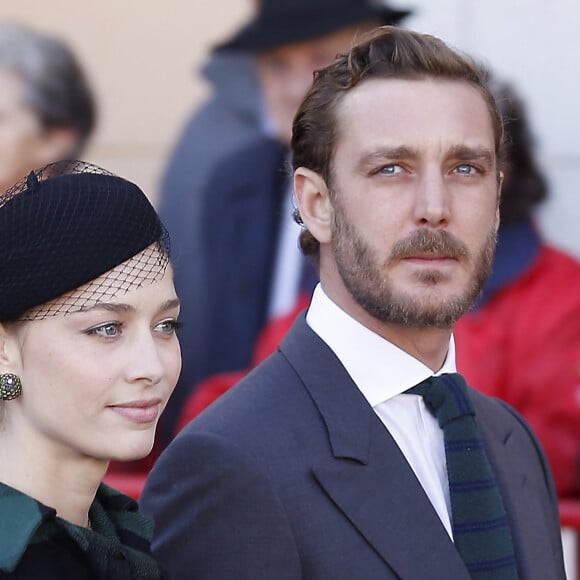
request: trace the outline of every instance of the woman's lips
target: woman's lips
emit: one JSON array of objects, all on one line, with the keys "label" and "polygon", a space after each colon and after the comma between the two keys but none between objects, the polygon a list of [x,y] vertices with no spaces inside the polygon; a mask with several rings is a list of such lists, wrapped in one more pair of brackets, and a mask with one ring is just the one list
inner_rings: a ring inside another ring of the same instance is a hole
[{"label": "woman's lips", "polygon": [[156,420],[159,415],[161,402],[158,398],[154,400],[144,401],[134,401],[110,406],[109,408],[116,413],[129,420],[136,423],[143,424],[150,423]]}]

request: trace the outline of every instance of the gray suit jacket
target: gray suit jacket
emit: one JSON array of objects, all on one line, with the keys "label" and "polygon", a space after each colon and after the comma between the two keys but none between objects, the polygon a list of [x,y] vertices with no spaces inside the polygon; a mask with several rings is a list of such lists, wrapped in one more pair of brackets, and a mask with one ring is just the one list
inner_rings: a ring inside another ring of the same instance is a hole
[{"label": "gray suit jacket", "polygon": [[[402,579],[407,580],[468,580],[469,576],[434,509],[396,443],[326,344],[299,318],[278,351],[183,430],[162,455],[151,474],[142,497],[142,508],[157,520],[152,550],[177,579],[330,580]],[[524,420],[502,403],[472,392],[489,456],[497,473],[512,531],[521,580],[564,579],[556,496],[543,453]]]}]

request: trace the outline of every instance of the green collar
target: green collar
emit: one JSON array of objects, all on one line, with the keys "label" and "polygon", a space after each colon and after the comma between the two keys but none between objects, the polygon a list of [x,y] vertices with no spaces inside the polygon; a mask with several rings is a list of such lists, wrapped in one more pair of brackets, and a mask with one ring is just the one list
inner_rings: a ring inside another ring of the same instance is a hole
[{"label": "green collar", "polygon": [[89,513],[93,529],[89,530],[70,523],[58,517],[55,510],[42,504],[33,498],[5,484],[0,483],[0,560],[0,570],[4,572],[12,572],[16,567],[31,543],[38,541],[64,529],[83,551],[87,552],[92,540],[96,536],[114,544],[126,543],[125,538],[137,539],[137,549],[144,547],[150,542],[153,530],[153,522],[139,512],[137,503],[132,499],[109,487],[104,484],[100,485]]}]

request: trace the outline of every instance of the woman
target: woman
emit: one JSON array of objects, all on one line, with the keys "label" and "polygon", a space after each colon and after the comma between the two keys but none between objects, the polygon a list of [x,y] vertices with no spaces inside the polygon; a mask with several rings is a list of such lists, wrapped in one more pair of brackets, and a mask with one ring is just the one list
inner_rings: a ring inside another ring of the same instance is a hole
[{"label": "woman", "polygon": [[172,279],[168,235],[145,195],[134,184],[82,162],[60,162],[34,172],[0,198],[0,578],[78,580],[99,578],[156,579],[166,577],[150,555],[149,545],[152,523],[137,511],[137,503],[101,483],[110,460],[130,460],[145,456],[152,448],[157,421],[176,383],[180,369],[180,349],[175,333],[179,306]]}]

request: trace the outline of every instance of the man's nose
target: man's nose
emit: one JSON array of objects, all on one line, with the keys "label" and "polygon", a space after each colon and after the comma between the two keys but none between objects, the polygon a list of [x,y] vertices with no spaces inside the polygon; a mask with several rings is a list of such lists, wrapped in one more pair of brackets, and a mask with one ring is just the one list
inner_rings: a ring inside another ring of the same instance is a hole
[{"label": "man's nose", "polygon": [[439,170],[433,170],[426,171],[418,182],[415,201],[414,214],[415,224],[423,226],[440,227],[449,223],[451,201],[448,187],[443,176]]}]

